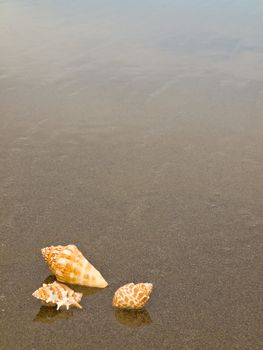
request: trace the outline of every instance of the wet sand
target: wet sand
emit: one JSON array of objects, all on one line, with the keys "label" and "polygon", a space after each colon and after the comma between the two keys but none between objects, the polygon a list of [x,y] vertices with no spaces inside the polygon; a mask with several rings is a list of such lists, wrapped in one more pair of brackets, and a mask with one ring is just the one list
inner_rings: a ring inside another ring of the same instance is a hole
[{"label": "wet sand", "polygon": [[[263,169],[263,26],[262,22],[263,4],[257,1],[144,1],[140,3],[113,1],[87,2],[0,1],[0,252],[0,331],[0,349],[210,349],[263,349],[262,327]],[[103,290],[75,287],[84,294],[82,301],[83,310],[56,311],[42,306],[30,295],[45,281],[53,281],[40,253],[40,248],[50,245],[75,243],[110,283],[109,287]],[[151,300],[142,312],[115,311],[111,305],[113,293],[119,286],[131,282],[153,282],[154,288]]]}]

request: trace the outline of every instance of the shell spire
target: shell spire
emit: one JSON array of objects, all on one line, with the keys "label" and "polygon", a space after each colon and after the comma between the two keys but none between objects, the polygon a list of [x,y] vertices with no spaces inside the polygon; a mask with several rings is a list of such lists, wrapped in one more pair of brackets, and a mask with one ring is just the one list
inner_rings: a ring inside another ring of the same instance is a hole
[{"label": "shell spire", "polygon": [[132,283],[130,283],[121,287],[115,292],[112,304],[114,306],[121,309],[139,309],[143,308],[150,298],[150,295],[152,291],[153,285],[150,283],[140,283],[136,284]]},{"label": "shell spire", "polygon": [[74,284],[82,285],[92,287],[105,288],[108,284],[100,273],[83,255],[75,245],[70,244],[66,246],[52,246],[41,249],[42,254],[51,271],[56,277],[58,281],[67,283]]},{"label": "shell spire", "polygon": [[50,284],[44,284],[32,294],[36,298],[43,302],[47,306],[57,306],[57,311],[62,306],[66,306],[67,311],[71,305],[78,308],[82,308],[79,303],[82,297],[82,293],[78,293],[73,291],[72,289],[67,286],[62,284],[55,281]]}]

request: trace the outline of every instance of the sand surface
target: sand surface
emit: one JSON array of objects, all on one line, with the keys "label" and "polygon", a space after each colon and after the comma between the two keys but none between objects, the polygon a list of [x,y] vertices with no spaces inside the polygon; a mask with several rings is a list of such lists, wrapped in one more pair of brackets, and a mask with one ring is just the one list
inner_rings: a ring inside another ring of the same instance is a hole
[{"label": "sand surface", "polygon": [[[0,333],[0,350],[82,349],[101,350],[231,349],[258,350],[263,348],[262,322],[263,168],[263,3],[259,1],[180,0],[108,1],[58,1],[0,0],[0,7]],[[83,310],[57,311],[43,307],[30,295],[45,281],[51,281],[50,273],[41,256],[40,248],[51,245],[75,243],[110,283],[105,290],[76,287],[85,294],[82,301]],[[128,282],[150,282],[155,285],[151,300],[142,312],[115,311],[111,305],[114,290]]]}]

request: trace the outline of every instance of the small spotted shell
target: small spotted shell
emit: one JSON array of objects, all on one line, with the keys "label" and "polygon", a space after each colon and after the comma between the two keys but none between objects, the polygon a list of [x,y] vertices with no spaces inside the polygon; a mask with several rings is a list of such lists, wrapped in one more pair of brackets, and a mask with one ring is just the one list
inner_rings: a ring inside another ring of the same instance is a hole
[{"label": "small spotted shell", "polygon": [[42,254],[51,271],[56,277],[58,281],[67,283],[74,284],[82,285],[92,287],[105,288],[108,284],[97,269],[90,263],[88,261],[82,254],[76,246],[71,244],[66,246],[52,246],[41,249]]},{"label": "small spotted shell", "polygon": [[45,305],[50,306],[57,306],[57,311],[62,306],[66,306],[67,310],[69,307],[71,305],[82,308],[79,303],[82,297],[82,293],[78,293],[74,291],[66,285],[56,282],[49,284],[44,284],[32,294],[36,298],[42,301]]},{"label": "small spotted shell", "polygon": [[114,297],[112,302],[113,306],[114,306],[121,309],[139,309],[143,308],[149,299],[152,291],[153,285],[150,283],[140,283],[138,284],[130,283],[121,287],[115,292]]}]

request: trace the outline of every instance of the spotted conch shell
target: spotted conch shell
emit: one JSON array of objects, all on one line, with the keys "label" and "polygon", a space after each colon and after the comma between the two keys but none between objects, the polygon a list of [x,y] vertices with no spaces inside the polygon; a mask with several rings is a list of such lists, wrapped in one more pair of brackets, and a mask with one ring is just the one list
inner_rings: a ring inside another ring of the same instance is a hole
[{"label": "spotted conch shell", "polygon": [[57,305],[57,311],[61,306],[65,306],[68,310],[70,305],[75,306],[78,308],[82,308],[79,303],[82,297],[82,293],[78,293],[74,291],[66,285],[56,282],[49,284],[44,284],[32,294],[36,298],[40,300],[47,306],[53,306]]},{"label": "spotted conch shell", "polygon": [[82,254],[76,246],[71,244],[66,246],[52,246],[41,249],[42,254],[45,260],[52,272],[56,277],[58,281],[67,283],[74,284],[82,285],[92,287],[105,288],[108,284],[97,269],[90,263],[88,261]]},{"label": "spotted conch shell", "polygon": [[115,292],[114,297],[112,303],[115,307],[123,309],[139,309],[143,308],[149,299],[152,291],[153,285],[150,283],[140,283],[138,284],[130,283],[121,287]]}]

